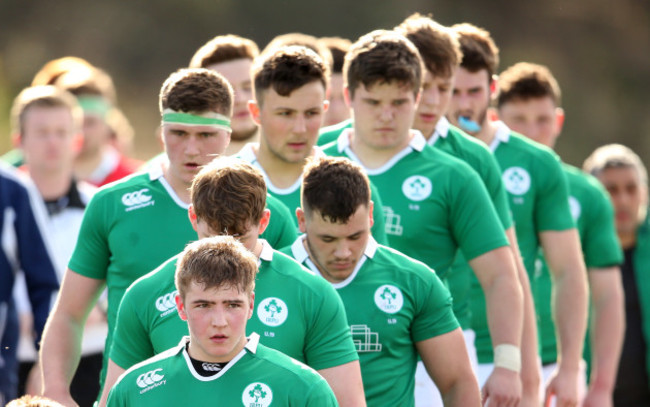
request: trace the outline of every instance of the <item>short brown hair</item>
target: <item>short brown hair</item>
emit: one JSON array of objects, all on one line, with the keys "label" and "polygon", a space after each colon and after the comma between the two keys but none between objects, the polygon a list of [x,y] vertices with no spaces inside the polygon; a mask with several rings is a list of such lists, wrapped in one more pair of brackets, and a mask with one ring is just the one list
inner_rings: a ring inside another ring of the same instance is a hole
[{"label": "short brown hair", "polygon": [[508,68],[499,75],[498,83],[499,93],[497,99],[497,106],[500,107],[507,102],[516,101],[524,101],[537,98],[550,97],[556,106],[559,106],[561,101],[561,93],[559,85],[549,69],[545,66],[526,62],[520,62]]},{"label": "short brown hair", "polygon": [[179,257],[176,265],[175,284],[180,296],[184,299],[190,284],[195,283],[201,285],[204,290],[216,288],[237,288],[239,292],[251,293],[255,285],[255,279],[258,269],[256,256],[244,247],[241,243],[231,236],[216,236],[198,240],[188,245]]},{"label": "short brown hair", "polygon": [[94,67],[90,67],[86,69],[72,69],[63,73],[55,80],[53,84],[66,90],[76,96],[98,96],[107,100],[111,105],[116,103],[117,98],[114,84],[112,78],[107,72],[99,68]]},{"label": "short brown hair", "polygon": [[260,105],[263,101],[263,92],[271,88],[281,96],[287,97],[294,91],[311,82],[318,81],[327,89],[329,78],[329,68],[317,53],[304,46],[288,46],[275,48],[263,53],[256,59],[252,69],[254,84],[255,98]]},{"label": "short brown hair", "polygon": [[208,224],[212,232],[233,235],[244,235],[251,226],[259,223],[265,208],[267,191],[264,177],[260,171],[244,160],[228,157],[218,157],[203,168],[194,178],[190,190],[191,200],[197,217]]},{"label": "short brown hair", "polygon": [[304,169],[301,193],[301,205],[305,213],[310,215],[312,211],[318,211],[323,219],[335,223],[346,223],[362,204],[369,208],[370,200],[370,189],[368,177],[360,166],[346,158],[328,157],[319,157],[308,161]]},{"label": "short brown hair", "polygon": [[75,130],[80,130],[83,118],[83,113],[75,97],[67,91],[51,85],[45,85],[30,87],[23,89],[15,99],[12,106],[11,113],[12,130],[16,134],[22,134],[24,131],[24,121],[28,110],[33,107],[41,107],[48,108],[63,107],[69,110],[72,117]]},{"label": "short brown hair", "polygon": [[605,170],[615,168],[633,168],[637,171],[640,180],[642,184],[647,185],[647,171],[645,166],[639,156],[632,149],[620,144],[609,144],[597,148],[585,161],[583,165],[583,170],[597,177]]},{"label": "short brown hair", "polygon": [[248,59],[252,60],[259,55],[259,49],[256,43],[249,39],[235,35],[229,34],[215,37],[199,48],[193,56],[189,65],[190,68],[206,68],[212,65],[239,59]]},{"label": "short brown hair", "polygon": [[308,48],[316,53],[328,67],[331,72],[333,62],[332,55],[328,47],[320,41],[317,37],[302,33],[294,32],[279,35],[272,39],[267,45],[262,52],[263,53],[273,52],[274,49],[290,46],[300,46]]},{"label": "short brown hair", "polygon": [[338,74],[342,73],[345,55],[349,49],[351,45],[351,41],[349,39],[338,37],[322,37],[318,39],[318,42],[329,49],[332,59],[332,73]]},{"label": "short brown hair", "polygon": [[395,81],[411,88],[416,95],[419,93],[423,75],[423,64],[417,48],[405,37],[393,31],[381,30],[376,30],[359,38],[351,47],[346,55],[343,70],[344,81],[349,90],[350,96],[354,97],[354,91],[362,84],[367,88],[378,83],[389,83]]},{"label": "short brown hair", "polygon": [[468,23],[457,24],[451,27],[457,34],[463,56],[460,66],[470,72],[474,73],[483,69],[487,70],[490,80],[497,71],[499,63],[499,50],[488,31]]},{"label": "short brown hair", "polygon": [[10,401],[5,407],[63,407],[63,405],[51,399],[45,397],[39,396],[29,395],[25,395],[20,398]]},{"label": "short brown hair", "polygon": [[436,22],[429,16],[424,16],[416,12],[410,16],[394,29],[405,36],[415,45],[419,52],[425,66],[431,73],[437,76],[448,77],[452,76],[455,68],[459,66],[462,56],[459,43],[455,33],[447,27],[443,26]]},{"label": "short brown hair", "polygon": [[159,96],[159,106],[161,114],[167,108],[177,111],[195,113],[200,113],[211,111],[219,113],[229,117],[232,113],[233,103],[233,90],[229,82],[221,75],[216,72],[202,68],[185,68],[172,73],[163,84]]}]

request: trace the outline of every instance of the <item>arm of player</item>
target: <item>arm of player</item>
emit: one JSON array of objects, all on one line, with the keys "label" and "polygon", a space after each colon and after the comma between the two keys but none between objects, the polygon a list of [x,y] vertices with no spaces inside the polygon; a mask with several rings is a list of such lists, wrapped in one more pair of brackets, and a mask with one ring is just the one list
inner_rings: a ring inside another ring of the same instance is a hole
[{"label": "arm of player", "polygon": [[[511,248],[506,245],[488,252],[469,261],[470,265],[475,272],[485,294],[488,322],[493,343],[495,347],[502,344],[509,344],[520,348],[523,322],[523,302],[521,288]],[[521,384],[519,372],[502,367],[496,367],[486,382],[483,389],[484,399],[490,398],[492,405],[496,406],[517,404],[521,397]]]},{"label": "arm of player", "polygon": [[556,325],[558,346],[558,370],[554,374],[547,387],[546,394],[547,401],[551,394],[556,395],[558,407],[568,405],[573,406],[578,404],[578,396],[577,379],[582,352],[587,320],[587,286],[586,273],[577,230],[575,228],[561,231],[545,231],[540,233],[540,240],[553,280],[553,314]]},{"label": "arm of player", "polygon": [[625,303],[619,267],[610,267],[598,269],[590,268],[588,275],[591,294],[592,314],[591,334],[592,350],[592,367],[590,384],[587,396],[584,403],[585,407],[608,406],[613,406],[612,395],[616,380],[620,355],[623,343],[625,325]]},{"label": "arm of player", "polygon": [[521,351],[522,369],[520,374],[522,385],[522,395],[521,406],[535,406],[539,404],[539,390],[541,381],[541,377],[538,365],[538,346],[536,316],[530,283],[519,248],[515,230],[513,226],[506,230],[506,234],[513,254],[522,291],[524,306],[523,325],[521,345]]},{"label": "arm of player", "polygon": [[427,371],[441,393],[445,407],[457,406],[462,407],[481,406],[481,398],[476,378],[472,370],[461,329],[458,328],[450,332],[421,341],[416,342],[416,348],[425,366]]},{"label": "arm of player", "polygon": [[338,403],[341,407],[366,406],[364,391],[359,361],[356,360],[345,364],[329,368],[317,370],[319,374],[325,378],[335,395]]},{"label": "arm of player", "polygon": [[123,374],[126,370],[117,365],[112,359],[109,359],[107,367],[107,371],[100,400],[99,407],[105,407],[107,404],[108,395],[111,389],[117,381],[121,374]]},{"label": "arm of player", "polygon": [[67,406],[72,406],[76,405],[70,394],[70,384],[79,363],[81,342],[85,320],[93,307],[104,286],[104,280],[94,279],[83,276],[67,268],[63,281],[54,309],[46,325],[39,357],[43,382],[43,395]]}]

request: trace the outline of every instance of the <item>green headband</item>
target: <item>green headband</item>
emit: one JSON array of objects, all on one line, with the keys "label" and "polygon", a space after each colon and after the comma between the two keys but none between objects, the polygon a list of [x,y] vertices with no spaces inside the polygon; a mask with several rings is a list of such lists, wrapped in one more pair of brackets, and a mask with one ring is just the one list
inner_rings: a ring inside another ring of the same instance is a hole
[{"label": "green headband", "polygon": [[178,112],[171,109],[164,109],[162,117],[162,124],[179,124],[191,126],[208,126],[228,131],[231,131],[230,121],[226,116],[213,112],[206,112],[199,115],[190,113]]},{"label": "green headband", "polygon": [[111,107],[110,103],[104,98],[100,96],[87,95],[85,96],[79,96],[77,99],[79,104],[86,115],[93,115],[101,117],[102,119],[106,117],[107,113],[110,111]]}]

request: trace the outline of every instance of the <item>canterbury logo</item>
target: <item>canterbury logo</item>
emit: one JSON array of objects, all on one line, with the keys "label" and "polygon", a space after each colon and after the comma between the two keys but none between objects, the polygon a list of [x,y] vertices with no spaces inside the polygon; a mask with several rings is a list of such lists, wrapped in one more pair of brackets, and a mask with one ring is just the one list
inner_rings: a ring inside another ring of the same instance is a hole
[{"label": "canterbury logo", "polygon": [[176,290],[166,294],[158,298],[155,303],[156,308],[160,311],[163,312],[167,311],[176,307],[175,298],[179,291]]},{"label": "canterbury logo", "polygon": [[222,370],[221,366],[217,364],[211,363],[202,363],[202,366],[203,370],[207,371],[211,371],[218,372]]},{"label": "canterbury logo", "polygon": [[150,386],[163,379],[165,375],[161,375],[157,373],[163,370],[159,368],[140,375],[137,379],[136,382],[139,387],[144,388]]},{"label": "canterbury logo", "polygon": [[130,207],[132,206],[139,205],[149,202],[153,198],[149,195],[144,194],[150,190],[147,187],[138,191],[127,193],[123,195],[121,199],[123,204]]}]

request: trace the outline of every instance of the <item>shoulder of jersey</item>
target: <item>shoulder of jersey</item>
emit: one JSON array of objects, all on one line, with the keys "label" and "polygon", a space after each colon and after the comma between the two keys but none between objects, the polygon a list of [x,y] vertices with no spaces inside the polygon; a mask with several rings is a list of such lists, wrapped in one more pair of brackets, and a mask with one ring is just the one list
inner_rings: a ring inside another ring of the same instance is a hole
[{"label": "shoulder of jersey", "polygon": [[115,384],[116,385],[128,377],[132,377],[137,375],[143,371],[150,371],[164,364],[165,360],[175,356],[184,348],[185,344],[183,343],[158,354],[150,358],[136,364],[127,369],[118,379]]},{"label": "shoulder of jersey", "polygon": [[525,149],[532,154],[534,154],[540,157],[544,157],[546,156],[560,162],[558,155],[550,148],[542,144],[528,138],[524,136],[517,132],[511,131],[510,138],[508,144],[516,148],[521,149]]},{"label": "shoulder of jersey", "polygon": [[125,190],[129,191],[136,187],[151,184],[150,174],[146,172],[139,172],[127,176],[121,179],[105,185],[99,188],[94,195],[95,199],[99,197],[118,193]]},{"label": "shoulder of jersey", "polygon": [[255,357],[293,374],[297,378],[311,380],[317,379],[324,380],[314,369],[301,362],[296,360],[281,352],[258,343]]},{"label": "shoulder of jersey", "polygon": [[269,264],[272,269],[281,274],[298,279],[306,279],[310,280],[316,277],[314,273],[295,260],[294,258],[287,254],[290,253],[290,246],[286,247],[289,251],[286,253],[277,250],[273,250],[273,259]]},{"label": "shoulder of jersey", "polygon": [[410,272],[418,273],[422,272],[429,273],[433,270],[422,262],[388,246],[378,245],[378,249],[372,259],[372,264],[375,265],[383,266],[397,273]]},{"label": "shoulder of jersey", "polygon": [[487,145],[481,141],[469,135],[460,129],[450,124],[449,133],[450,135],[455,137],[464,146],[473,151],[481,152],[485,152],[491,154],[489,149]]},{"label": "shoulder of jersey", "polygon": [[163,263],[153,270],[135,280],[126,291],[134,291],[149,293],[161,290],[165,290],[168,286],[164,283],[170,281],[168,282],[174,283],[174,278],[176,267],[175,268],[176,262],[180,254],[177,254]]},{"label": "shoulder of jersey", "polygon": [[344,129],[352,127],[352,119],[348,119],[343,121],[329,126],[323,127],[319,130],[319,136],[325,135],[331,133],[339,133]]}]

